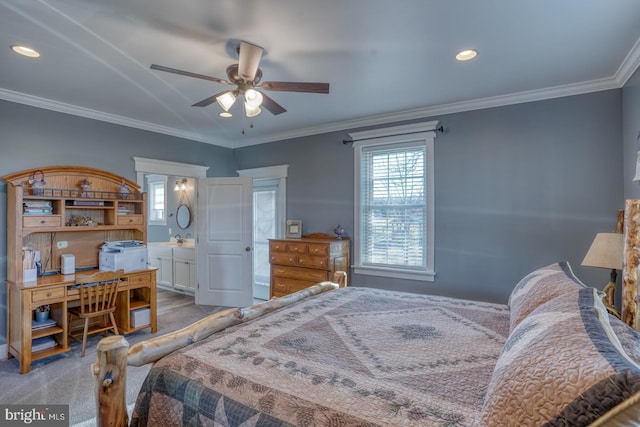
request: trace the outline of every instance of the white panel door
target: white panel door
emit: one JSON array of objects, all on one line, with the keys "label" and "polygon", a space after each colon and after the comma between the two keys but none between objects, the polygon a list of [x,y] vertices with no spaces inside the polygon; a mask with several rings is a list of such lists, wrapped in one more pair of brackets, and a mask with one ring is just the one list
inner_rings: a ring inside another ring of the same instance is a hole
[{"label": "white panel door", "polygon": [[196,304],[215,305],[231,307],[243,307],[252,305],[252,180],[249,176],[236,178],[202,178],[198,180],[197,227],[197,266],[198,288],[196,292]]}]

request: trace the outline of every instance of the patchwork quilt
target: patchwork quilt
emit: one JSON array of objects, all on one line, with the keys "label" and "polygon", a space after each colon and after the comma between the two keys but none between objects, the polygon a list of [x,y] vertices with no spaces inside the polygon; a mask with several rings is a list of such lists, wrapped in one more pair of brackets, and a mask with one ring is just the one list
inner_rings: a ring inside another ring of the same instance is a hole
[{"label": "patchwork quilt", "polygon": [[506,305],[372,289],[350,287],[324,293],[301,301],[193,344],[158,361],[151,370],[139,394],[132,418],[132,426],[194,425],[253,426],[473,426],[480,424],[485,394],[497,361],[509,333],[510,315]]}]

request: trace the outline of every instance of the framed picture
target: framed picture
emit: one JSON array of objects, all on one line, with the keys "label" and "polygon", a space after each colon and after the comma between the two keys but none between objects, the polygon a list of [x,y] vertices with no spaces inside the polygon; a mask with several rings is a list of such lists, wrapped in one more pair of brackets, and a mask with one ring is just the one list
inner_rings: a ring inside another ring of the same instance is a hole
[{"label": "framed picture", "polygon": [[287,220],[286,223],[286,238],[301,238],[302,234],[302,221],[300,220]]}]

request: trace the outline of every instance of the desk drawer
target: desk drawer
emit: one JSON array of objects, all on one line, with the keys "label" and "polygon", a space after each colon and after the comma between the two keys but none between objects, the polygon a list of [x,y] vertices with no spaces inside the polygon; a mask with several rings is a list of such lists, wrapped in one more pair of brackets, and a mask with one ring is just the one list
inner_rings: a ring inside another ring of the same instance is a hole
[{"label": "desk drawer", "polygon": [[142,272],[140,273],[131,274],[124,277],[128,280],[126,282],[121,284],[121,286],[136,287],[147,285],[151,283],[151,272]]},{"label": "desk drawer", "polygon": [[65,295],[65,287],[51,287],[53,288],[32,291],[32,303],[45,302],[50,303],[57,299],[64,299]]},{"label": "desk drawer", "polygon": [[117,225],[142,225],[143,223],[143,219],[142,215],[118,215],[117,218]]},{"label": "desk drawer", "polygon": [[62,225],[61,216],[57,215],[45,215],[41,216],[23,216],[23,227],[26,228],[49,227],[58,227]]}]

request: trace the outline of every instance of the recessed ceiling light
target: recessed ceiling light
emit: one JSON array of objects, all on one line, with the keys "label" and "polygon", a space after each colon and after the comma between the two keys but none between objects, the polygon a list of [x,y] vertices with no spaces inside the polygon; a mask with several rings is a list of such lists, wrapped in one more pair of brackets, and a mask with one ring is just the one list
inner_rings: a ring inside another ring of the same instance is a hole
[{"label": "recessed ceiling light", "polygon": [[33,49],[26,46],[16,45],[12,45],[11,48],[13,51],[21,55],[34,58],[40,57],[40,53]]},{"label": "recessed ceiling light", "polygon": [[469,49],[458,52],[456,55],[456,59],[460,61],[466,61],[472,59],[476,57],[478,53],[476,50]]},{"label": "recessed ceiling light", "polygon": [[224,118],[228,118],[232,117],[232,113],[224,111],[223,111],[219,113],[219,116]]}]

